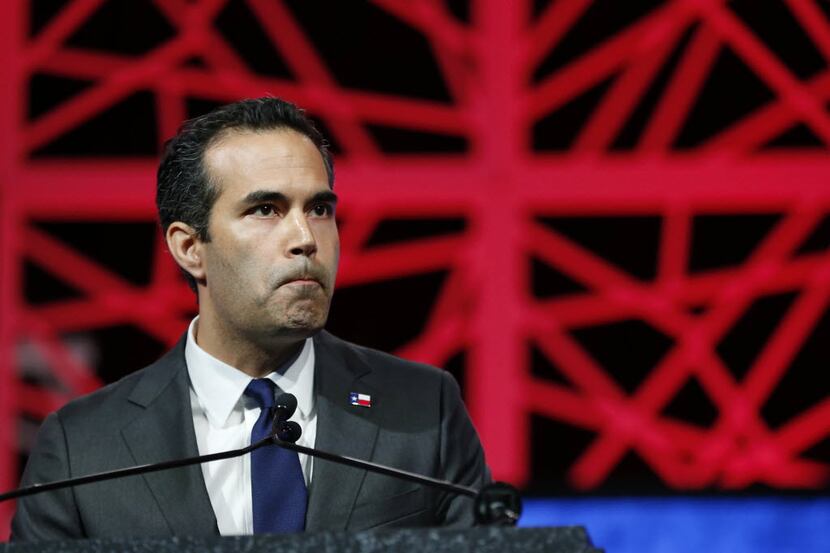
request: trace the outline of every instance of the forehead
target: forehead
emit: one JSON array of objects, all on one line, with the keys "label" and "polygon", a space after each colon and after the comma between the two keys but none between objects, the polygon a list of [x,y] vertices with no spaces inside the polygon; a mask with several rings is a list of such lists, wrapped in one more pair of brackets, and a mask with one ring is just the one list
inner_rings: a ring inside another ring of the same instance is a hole
[{"label": "forehead", "polygon": [[206,169],[212,180],[220,189],[220,195],[246,194],[254,189],[271,189],[286,192],[307,190],[314,193],[320,190],[328,190],[328,179],[322,156],[310,138],[292,129],[281,129],[258,131],[232,129],[223,133],[206,149],[204,160]]}]

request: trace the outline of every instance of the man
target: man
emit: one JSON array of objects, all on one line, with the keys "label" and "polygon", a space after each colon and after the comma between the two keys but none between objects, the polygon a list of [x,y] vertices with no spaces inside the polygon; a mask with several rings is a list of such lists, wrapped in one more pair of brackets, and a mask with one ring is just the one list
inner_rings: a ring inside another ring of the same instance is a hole
[{"label": "man", "polygon": [[[168,248],[198,295],[199,314],[178,344],[159,361],[52,414],[45,420],[23,476],[23,485],[242,447],[268,434],[268,413],[275,393],[290,392],[299,399],[295,419],[304,430],[298,443],[478,487],[490,480],[480,443],[460,398],[457,384],[446,372],[347,343],[323,331],[333,291],[339,253],[332,159],[321,136],[296,106],[272,97],[234,103],[185,124],[167,146],[158,171],[157,205]],[[472,500],[269,446],[245,457],[82,486],[21,499],[13,522],[12,539],[29,540],[101,537],[232,534],[473,524]]]}]

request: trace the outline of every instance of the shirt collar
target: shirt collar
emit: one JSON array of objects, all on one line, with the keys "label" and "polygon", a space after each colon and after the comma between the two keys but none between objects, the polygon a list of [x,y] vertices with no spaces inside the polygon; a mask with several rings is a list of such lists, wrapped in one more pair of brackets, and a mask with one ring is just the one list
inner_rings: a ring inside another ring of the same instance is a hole
[{"label": "shirt collar", "polygon": [[[221,427],[225,425],[231,413],[237,405],[241,405],[240,400],[252,377],[216,358],[205,351],[197,344],[195,334],[199,316],[193,319],[188,329],[185,350],[185,358],[192,387],[212,424]],[[308,418],[314,408],[314,368],[315,352],[312,338],[307,338],[300,353],[287,369],[281,374],[275,371],[267,375],[284,392],[293,394],[297,398],[300,415],[304,418]]]}]

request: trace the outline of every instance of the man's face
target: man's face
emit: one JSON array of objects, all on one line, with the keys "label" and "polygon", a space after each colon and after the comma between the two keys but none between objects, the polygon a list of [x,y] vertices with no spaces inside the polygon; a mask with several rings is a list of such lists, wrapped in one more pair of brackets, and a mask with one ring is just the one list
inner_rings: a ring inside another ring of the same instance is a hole
[{"label": "man's face", "polygon": [[269,131],[230,131],[205,152],[205,168],[220,192],[209,217],[210,241],[201,244],[206,286],[200,298],[200,313],[209,310],[226,331],[255,342],[304,338],[322,328],[326,321],[334,286],[339,254],[339,241],[334,212],[336,198],[330,189],[322,156],[309,138],[292,130],[282,129]]}]

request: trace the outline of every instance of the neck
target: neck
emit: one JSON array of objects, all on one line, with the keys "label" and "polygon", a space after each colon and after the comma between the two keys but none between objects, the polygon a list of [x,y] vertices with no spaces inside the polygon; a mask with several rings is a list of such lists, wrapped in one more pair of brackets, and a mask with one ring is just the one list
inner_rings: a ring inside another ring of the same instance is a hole
[{"label": "neck", "polygon": [[305,342],[305,337],[281,340],[270,340],[267,345],[262,345],[227,332],[222,325],[217,325],[214,318],[200,316],[194,329],[194,337],[199,347],[212,356],[254,378],[262,378],[273,372],[280,367],[286,367],[288,362],[299,354]]}]

